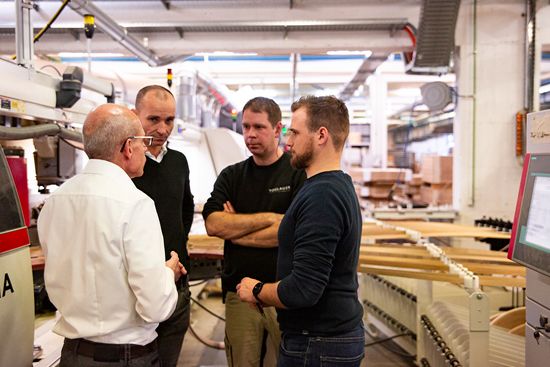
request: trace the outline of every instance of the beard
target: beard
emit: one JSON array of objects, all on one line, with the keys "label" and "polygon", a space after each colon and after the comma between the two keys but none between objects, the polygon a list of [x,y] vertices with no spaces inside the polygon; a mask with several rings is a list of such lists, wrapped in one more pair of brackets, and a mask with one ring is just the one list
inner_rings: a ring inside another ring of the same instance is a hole
[{"label": "beard", "polygon": [[309,141],[308,145],[306,146],[304,151],[301,155],[294,152],[291,153],[291,164],[293,168],[298,169],[305,169],[309,167],[313,158],[313,142]]}]

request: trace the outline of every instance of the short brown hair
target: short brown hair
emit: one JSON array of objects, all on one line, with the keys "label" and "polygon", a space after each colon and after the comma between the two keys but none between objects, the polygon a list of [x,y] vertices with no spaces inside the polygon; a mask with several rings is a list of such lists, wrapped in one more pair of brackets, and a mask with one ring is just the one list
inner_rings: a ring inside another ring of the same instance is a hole
[{"label": "short brown hair", "polygon": [[264,97],[255,97],[247,102],[243,108],[243,112],[248,109],[256,113],[260,113],[264,112],[267,113],[269,122],[271,123],[272,127],[276,127],[276,126],[282,119],[282,114],[279,106],[274,100]]},{"label": "short brown hair", "polygon": [[135,106],[136,110],[140,110],[140,105],[144,97],[145,97],[147,93],[151,91],[155,91],[156,93],[155,95],[156,97],[164,100],[167,94],[174,98],[174,97],[171,91],[166,88],[159,85],[150,85],[140,89],[136,97]]},{"label": "short brown hair", "polygon": [[294,112],[303,107],[307,109],[307,127],[310,132],[315,132],[321,127],[326,127],[332,138],[335,149],[342,149],[349,133],[349,117],[348,110],[344,102],[334,96],[323,96],[319,97],[313,96],[303,96],[291,105],[291,111]]}]

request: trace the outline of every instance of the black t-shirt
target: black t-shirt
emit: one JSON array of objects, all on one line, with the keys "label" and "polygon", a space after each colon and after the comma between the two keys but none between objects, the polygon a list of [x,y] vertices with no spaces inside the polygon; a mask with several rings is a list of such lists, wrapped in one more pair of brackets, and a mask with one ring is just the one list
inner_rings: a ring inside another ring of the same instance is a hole
[{"label": "black t-shirt", "polygon": [[189,270],[189,258],[186,246],[189,232],[193,221],[194,209],[193,195],[190,190],[188,162],[184,154],[169,148],[160,163],[147,157],[142,176],[133,179],[134,184],[154,201],[163,234],[166,260],[170,258],[170,251],[176,251],[182,264]]},{"label": "black t-shirt", "polygon": [[[224,210],[222,205],[229,200],[237,213],[248,214],[263,212],[285,213],[295,195],[305,179],[304,171],[293,169],[290,165],[290,157],[284,153],[276,162],[268,166],[260,166],[255,163],[252,157],[233,165],[227,167],[221,172],[216,181],[211,196],[206,203],[202,213],[205,220],[211,213]],[[224,294],[228,291],[236,291],[236,286],[243,277],[251,277],[266,282],[274,282],[276,274],[277,248],[259,248],[239,246],[226,239],[224,243],[224,267],[222,275],[222,287]]]},{"label": "black t-shirt", "polygon": [[341,171],[330,171],[317,174],[307,180],[287,211],[280,226],[278,235],[279,241],[278,273],[277,277],[280,281],[277,292],[281,302],[289,309],[278,309],[278,319],[281,331],[300,333],[306,331],[311,335],[339,334],[351,331],[360,324],[363,312],[357,293],[358,286],[357,269],[361,236],[362,222],[360,208],[351,178]]}]

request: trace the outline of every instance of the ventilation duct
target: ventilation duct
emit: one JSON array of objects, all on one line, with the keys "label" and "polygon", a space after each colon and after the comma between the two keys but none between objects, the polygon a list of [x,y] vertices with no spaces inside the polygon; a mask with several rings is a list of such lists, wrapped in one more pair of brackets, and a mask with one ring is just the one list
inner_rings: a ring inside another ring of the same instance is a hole
[{"label": "ventilation duct", "polygon": [[413,74],[444,74],[449,72],[451,56],[455,45],[455,31],[457,18],[460,5],[460,0],[423,0],[420,16],[419,26],[416,43],[416,47],[412,61],[407,67],[407,72]]}]

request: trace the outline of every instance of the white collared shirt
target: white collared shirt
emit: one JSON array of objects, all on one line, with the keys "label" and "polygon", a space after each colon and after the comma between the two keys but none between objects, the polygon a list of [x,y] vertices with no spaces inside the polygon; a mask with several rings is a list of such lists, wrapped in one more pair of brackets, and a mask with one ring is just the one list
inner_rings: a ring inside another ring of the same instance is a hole
[{"label": "white collared shirt", "polygon": [[145,154],[145,155],[160,164],[163,158],[166,154],[168,152],[167,148],[167,144],[165,143],[161,148],[161,150],[158,156],[156,157],[151,153],[150,153],[148,149]]},{"label": "white collared shirt", "polygon": [[129,343],[144,345],[156,339],[156,326],[171,315],[176,306],[177,298],[173,271],[165,266],[163,238],[153,200],[136,188],[128,175],[118,166],[107,161],[91,159],[83,172],[67,181],[47,199],[38,219],[38,231],[45,258],[45,284],[50,299],[61,315],[54,328],[54,332],[68,338],[83,338],[97,342],[119,344]]}]

